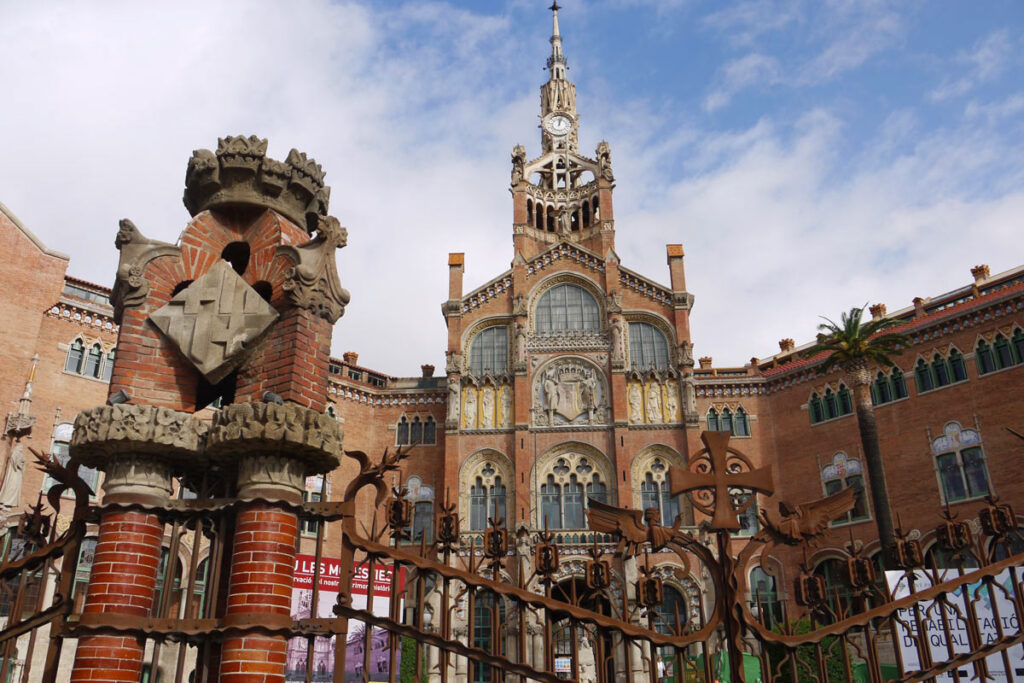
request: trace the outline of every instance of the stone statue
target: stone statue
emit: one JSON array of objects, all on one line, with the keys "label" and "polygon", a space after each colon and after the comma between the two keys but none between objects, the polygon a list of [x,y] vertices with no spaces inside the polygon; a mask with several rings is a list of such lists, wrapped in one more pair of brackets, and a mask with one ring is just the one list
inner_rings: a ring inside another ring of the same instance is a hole
[{"label": "stone statue", "polygon": [[513,315],[519,316],[528,314],[528,305],[526,297],[521,293],[516,295],[513,301]]},{"label": "stone statue", "polygon": [[601,141],[596,148],[596,153],[598,160],[600,175],[609,182],[614,182],[614,176],[611,165],[611,154],[609,144],[605,141]]},{"label": "stone statue", "polygon": [[23,480],[26,463],[24,452],[24,445],[19,442],[14,445],[9,457],[3,482],[0,488],[0,513],[9,512],[20,505]]},{"label": "stone statue", "polygon": [[494,388],[491,386],[485,386],[481,392],[480,409],[480,428],[485,429],[493,428],[494,424],[494,409],[495,405],[494,394]]},{"label": "stone statue", "polygon": [[659,383],[652,381],[647,388],[647,417],[649,423],[658,423],[662,422],[661,388]]},{"label": "stone statue", "polygon": [[623,322],[621,318],[616,317],[612,319],[611,328],[611,345],[612,343],[611,354],[612,360],[620,362],[624,360],[624,345]]},{"label": "stone statue", "polygon": [[460,389],[458,377],[452,376],[448,376],[448,405],[447,422],[457,425],[459,420],[460,406]]},{"label": "stone statue", "polygon": [[694,383],[692,377],[687,377],[683,381],[684,404],[687,415],[697,415],[697,408]]},{"label": "stone statue", "polygon": [[476,426],[477,408],[477,402],[476,389],[470,385],[464,392],[464,427],[467,429],[474,429]]},{"label": "stone statue", "polygon": [[512,423],[512,413],[513,409],[512,402],[512,393],[511,388],[507,383],[501,387],[501,398],[500,402],[501,416],[501,427],[510,427]]},{"label": "stone statue", "polygon": [[512,162],[511,183],[514,187],[524,179],[524,169],[526,161],[526,151],[523,145],[516,145],[513,150],[512,155]]},{"label": "stone statue", "polygon": [[548,416],[548,421],[549,425],[554,425],[554,414],[557,409],[559,401],[559,385],[552,375],[548,375],[543,382],[544,395],[545,401],[544,406]]},{"label": "stone statue", "polygon": [[642,395],[639,384],[634,382],[630,384],[628,395],[628,400],[630,409],[629,414],[630,421],[634,423],[643,423]]},{"label": "stone statue", "polygon": [[594,424],[595,420],[595,412],[598,406],[598,384],[596,379],[592,374],[588,374],[582,383],[581,388],[581,396],[583,405],[588,414],[588,420],[590,424]]},{"label": "stone statue", "polygon": [[556,215],[557,232],[562,235],[569,235],[571,232],[571,223],[570,212],[563,206]]},{"label": "stone statue", "polygon": [[675,382],[671,381],[666,383],[665,416],[665,422],[673,422],[677,421],[678,413],[678,387]]},{"label": "stone statue", "polygon": [[694,364],[694,360],[692,350],[692,346],[690,342],[684,339],[680,344],[679,349],[679,366],[686,368],[692,368]]},{"label": "stone statue", "polygon": [[515,350],[514,363],[525,363],[527,355],[527,340],[525,326],[523,323],[516,323],[515,342]]},{"label": "stone statue", "polygon": [[594,651],[589,634],[584,632],[580,634],[578,651],[579,657],[579,675],[578,679],[579,683],[594,683],[596,680],[595,662]]}]

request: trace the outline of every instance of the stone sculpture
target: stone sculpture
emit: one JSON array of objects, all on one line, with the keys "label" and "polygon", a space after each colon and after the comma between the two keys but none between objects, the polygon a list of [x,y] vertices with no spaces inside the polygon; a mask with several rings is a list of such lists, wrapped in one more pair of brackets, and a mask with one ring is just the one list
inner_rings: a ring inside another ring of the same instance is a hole
[{"label": "stone sculpture", "polygon": [[494,410],[495,406],[494,395],[494,388],[491,386],[485,386],[481,392],[480,407],[480,429],[487,429],[493,428],[494,424]]},{"label": "stone sculpture", "polygon": [[459,402],[460,392],[459,379],[455,376],[448,376],[447,423],[454,426],[458,424],[460,411],[460,400]]},{"label": "stone sculpture", "polygon": [[642,395],[638,384],[634,382],[630,384],[628,395],[629,409],[629,420],[634,423],[643,423]]},{"label": "stone sculpture", "polygon": [[19,442],[14,445],[9,457],[2,486],[0,486],[0,515],[6,514],[20,505],[23,480],[26,463],[24,452],[24,445]]},{"label": "stone sculpture", "polygon": [[506,383],[501,389],[501,399],[500,403],[501,411],[501,427],[506,428],[512,426],[512,412],[513,412],[511,387]]},{"label": "stone sculpture", "polygon": [[476,389],[471,386],[464,388],[464,428],[473,430],[476,426],[477,410],[477,402]]},{"label": "stone sculpture", "polygon": [[666,385],[665,414],[665,422],[675,422],[678,418],[678,387],[675,381],[668,381]]},{"label": "stone sculpture", "polygon": [[662,422],[662,413],[661,390],[660,384],[654,381],[648,385],[647,392],[647,417],[649,423],[658,423]]},{"label": "stone sculpture", "polygon": [[611,323],[611,357],[613,361],[620,362],[624,361],[624,342],[623,323],[621,318],[615,316]]}]

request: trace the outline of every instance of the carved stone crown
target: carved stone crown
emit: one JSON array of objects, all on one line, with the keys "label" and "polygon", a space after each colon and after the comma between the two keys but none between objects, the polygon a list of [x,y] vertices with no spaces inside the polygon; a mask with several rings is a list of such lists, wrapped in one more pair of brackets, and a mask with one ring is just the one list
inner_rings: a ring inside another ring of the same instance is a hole
[{"label": "carved stone crown", "polygon": [[188,164],[186,175],[186,187],[183,200],[192,217],[203,210],[243,206],[252,206],[273,209],[310,233],[317,229],[320,217],[327,217],[330,188],[324,185],[324,171],[315,160],[294,149],[289,152],[285,162],[280,162],[266,156],[267,140],[252,136],[231,136],[219,139],[216,154],[206,149],[195,150]]}]

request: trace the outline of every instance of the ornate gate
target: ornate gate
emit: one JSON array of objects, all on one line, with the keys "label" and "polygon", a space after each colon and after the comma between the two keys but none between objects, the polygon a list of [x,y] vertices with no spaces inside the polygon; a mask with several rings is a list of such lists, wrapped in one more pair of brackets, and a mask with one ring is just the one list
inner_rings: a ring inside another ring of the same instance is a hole
[{"label": "ornate gate", "polygon": [[[359,466],[339,502],[286,503],[269,497],[222,497],[228,480],[209,472],[200,482],[181,480],[177,499],[161,504],[111,502],[89,506],[89,491],[77,477],[75,460],[66,469],[37,453],[40,464],[60,483],[47,497],[56,511],[67,488],[74,491],[76,504],[68,527],[60,531],[39,505],[25,516],[15,538],[8,538],[1,573],[8,620],[1,634],[3,681],[67,680],[73,650],[81,638],[98,634],[127,638],[145,646],[145,680],[182,681],[228,680],[219,664],[226,639],[251,637],[290,642],[289,680],[492,681],[732,681],[935,680],[947,671],[971,680],[1022,680],[1017,651],[1021,645],[1023,556],[1005,556],[1016,527],[1011,509],[992,500],[980,517],[981,536],[948,515],[937,533],[954,569],[952,579],[926,563],[918,542],[903,536],[897,545],[901,578],[889,589],[868,559],[852,552],[841,588],[805,571],[795,582],[796,604],[772,605],[769,596],[749,592],[744,579],[752,562],[762,563],[776,549],[815,541],[829,521],[852,506],[852,497],[843,494],[762,517],[763,527],[734,558],[728,549],[738,509],[733,504],[735,490],[770,492],[770,477],[728,446],[726,434],[704,433],[706,449],[693,458],[688,472],[672,472],[673,490],[686,492],[713,521],[697,535],[658,525],[652,515],[594,504],[589,518],[595,531],[615,533],[626,562],[637,565],[636,580],[626,584],[609,568],[609,549],[595,544],[583,563],[582,581],[559,583],[560,547],[544,531],[512,545],[503,519],[491,519],[481,545],[463,546],[454,505],[443,505],[436,521],[435,543],[407,544],[411,511],[401,486],[389,490],[384,479],[397,470],[407,451],[388,453],[376,464],[362,453],[347,453]],[[239,539],[232,526],[239,510],[257,503],[296,514],[315,536],[310,605],[323,604],[319,592],[328,559],[339,559],[338,596],[329,609],[301,618],[232,619],[226,609],[228,550]],[[168,557],[188,557],[187,566],[167,560],[149,616],[81,612],[74,599],[74,569],[89,520],[133,509],[157,516],[170,539]],[[651,555],[671,552],[690,569],[705,570],[712,589],[699,597],[699,620],[664,613],[662,580],[650,567]],[[362,524],[355,512],[370,492],[385,519]],[[366,583],[365,604],[356,604],[354,586]],[[971,555],[982,559],[980,569],[966,570]],[[374,582],[382,567],[393,580]],[[333,672],[317,663],[333,659]],[[387,611],[373,608],[383,599]]]}]

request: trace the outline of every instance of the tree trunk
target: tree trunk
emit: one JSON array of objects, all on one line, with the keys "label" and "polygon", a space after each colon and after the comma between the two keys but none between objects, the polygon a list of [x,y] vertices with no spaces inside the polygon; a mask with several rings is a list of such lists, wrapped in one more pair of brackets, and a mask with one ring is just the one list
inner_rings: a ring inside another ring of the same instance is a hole
[{"label": "tree trunk", "polygon": [[854,389],[854,395],[859,432],[867,468],[874,516],[878,533],[882,546],[882,569],[894,569],[893,550],[895,540],[893,518],[885,476],[884,465],[880,449],[876,423],[866,371],[863,378],[856,376],[861,373],[850,373]]}]

